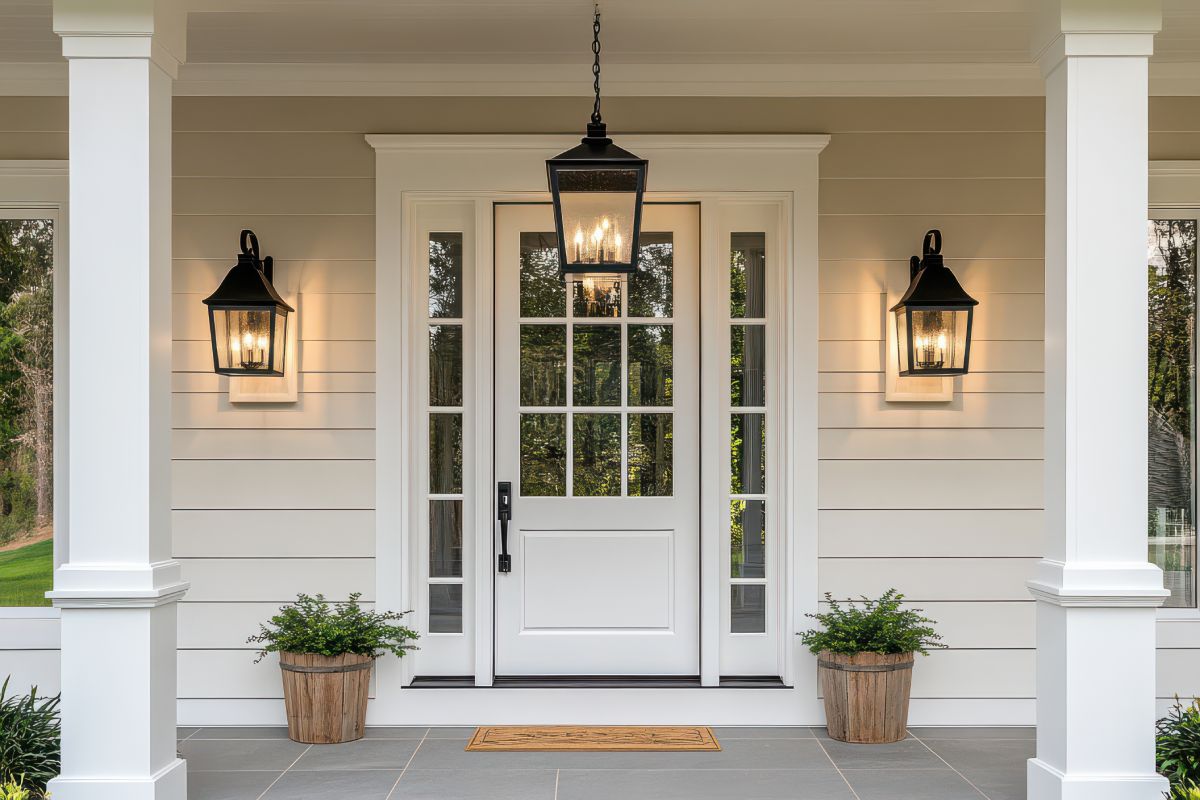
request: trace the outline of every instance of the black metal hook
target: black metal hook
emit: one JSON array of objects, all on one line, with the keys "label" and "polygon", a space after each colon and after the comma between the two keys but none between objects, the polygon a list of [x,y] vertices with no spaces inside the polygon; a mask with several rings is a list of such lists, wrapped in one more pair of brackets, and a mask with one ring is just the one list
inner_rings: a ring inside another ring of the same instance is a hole
[{"label": "black metal hook", "polygon": [[940,253],[942,245],[942,235],[939,229],[931,229],[925,235],[923,243],[923,256],[935,255]]}]

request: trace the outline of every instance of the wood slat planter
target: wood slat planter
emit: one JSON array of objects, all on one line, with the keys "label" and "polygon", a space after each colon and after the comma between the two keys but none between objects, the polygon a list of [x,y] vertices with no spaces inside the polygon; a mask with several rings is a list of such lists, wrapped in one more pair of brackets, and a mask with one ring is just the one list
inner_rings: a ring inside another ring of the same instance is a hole
[{"label": "wood slat planter", "polygon": [[289,737],[293,741],[315,744],[329,744],[353,741],[363,737],[370,679],[374,657],[353,654],[331,657],[312,654],[281,652],[280,659]]},{"label": "wood slat planter", "polygon": [[908,715],[914,654],[881,654],[871,653],[837,654],[822,650],[818,657],[820,687],[823,695],[829,736],[836,740],[855,743],[883,743],[905,739]]}]

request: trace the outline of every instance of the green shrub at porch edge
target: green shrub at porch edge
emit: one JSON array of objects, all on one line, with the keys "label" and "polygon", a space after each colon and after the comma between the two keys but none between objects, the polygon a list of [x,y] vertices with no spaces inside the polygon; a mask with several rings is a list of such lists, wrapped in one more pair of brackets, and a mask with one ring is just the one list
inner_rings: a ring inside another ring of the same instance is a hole
[{"label": "green shrub at porch edge", "polygon": [[825,651],[842,654],[866,652],[882,654],[921,653],[928,656],[928,649],[946,647],[932,626],[934,621],[921,615],[921,609],[902,608],[904,596],[894,588],[888,590],[877,600],[861,597],[861,602],[843,603],[834,599],[829,592],[824,595],[829,608],[828,612],[805,615],[820,623],[824,629],[811,629],[799,634],[803,643],[815,654]]}]

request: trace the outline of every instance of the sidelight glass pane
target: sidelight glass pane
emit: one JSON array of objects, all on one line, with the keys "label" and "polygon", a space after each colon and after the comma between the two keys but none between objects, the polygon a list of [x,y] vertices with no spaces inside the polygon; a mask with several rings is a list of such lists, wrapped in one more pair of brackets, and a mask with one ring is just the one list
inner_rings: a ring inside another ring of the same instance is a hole
[{"label": "sidelight glass pane", "polygon": [[619,405],[621,390],[621,330],[618,325],[573,325],[573,390],[574,404],[582,406]]},{"label": "sidelight glass pane", "polygon": [[763,414],[731,414],[731,494],[765,494],[765,483],[766,445],[765,418]]},{"label": "sidelight glass pane", "polygon": [[429,241],[429,317],[434,318],[462,318],[462,250],[463,238],[462,233],[431,233]]},{"label": "sidelight glass pane", "polygon": [[462,577],[462,500],[429,500],[430,547],[429,552],[429,576],[434,577]]},{"label": "sidelight glass pane", "polygon": [[1171,592],[1166,607],[1194,607],[1196,603],[1196,515],[1195,428],[1196,423],[1195,344],[1197,259],[1197,221],[1193,219],[1160,219],[1149,221],[1148,241],[1149,317],[1149,381],[1148,385],[1149,421],[1148,543],[1149,559],[1163,570],[1165,587]]},{"label": "sidelight glass pane", "polygon": [[573,496],[621,496],[621,414],[575,414],[573,418]]},{"label": "sidelight glass pane", "polygon": [[765,602],[766,586],[759,584],[731,585],[731,632],[736,633],[764,633],[766,629],[765,610]]},{"label": "sidelight glass pane", "polygon": [[432,325],[429,330],[429,406],[461,406],[463,401],[463,368],[462,361],[463,329],[462,325]]},{"label": "sidelight glass pane", "polygon": [[735,407],[762,407],[766,405],[765,348],[765,325],[733,325],[731,329],[731,405]]},{"label": "sidelight glass pane", "polygon": [[731,500],[731,578],[765,578],[765,500],[738,500]]},{"label": "sidelight glass pane", "polygon": [[734,318],[765,318],[765,233],[732,233],[731,238],[730,289],[731,306],[729,315]]},{"label": "sidelight glass pane", "polygon": [[521,469],[520,490],[522,496],[566,496],[566,461],[565,414],[555,414],[521,414]]},{"label": "sidelight glass pane", "polygon": [[520,264],[520,316],[525,317],[564,317],[566,313],[565,281],[559,270],[556,233],[527,233],[521,233],[520,242],[521,249]]},{"label": "sidelight glass pane", "polygon": [[578,318],[610,318],[621,317],[622,281],[618,278],[588,278],[572,281],[573,315]]},{"label": "sidelight glass pane", "polygon": [[430,417],[429,428],[430,494],[457,494],[462,492],[462,414],[432,413]]},{"label": "sidelight glass pane", "polygon": [[673,328],[667,325],[629,325],[628,330],[628,404],[635,406],[672,406]]},{"label": "sidelight glass pane", "polygon": [[671,496],[673,491],[672,481],[673,471],[673,414],[644,414],[630,413],[628,419],[628,496]]},{"label": "sidelight glass pane", "polygon": [[430,584],[429,589],[429,633],[462,633],[462,622],[463,588],[461,584]]},{"label": "sidelight glass pane", "polygon": [[520,325],[520,396],[522,406],[566,406],[566,325]]},{"label": "sidelight glass pane", "polygon": [[644,233],[640,237],[638,272],[631,274],[629,288],[629,317],[672,317],[673,311],[673,233]]}]

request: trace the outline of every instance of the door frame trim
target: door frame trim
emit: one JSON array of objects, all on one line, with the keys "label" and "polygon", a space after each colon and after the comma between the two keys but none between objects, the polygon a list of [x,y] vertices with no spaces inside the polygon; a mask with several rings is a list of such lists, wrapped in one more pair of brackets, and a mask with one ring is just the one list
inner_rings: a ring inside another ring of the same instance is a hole
[{"label": "door frame trim", "polygon": [[[417,508],[410,498],[415,453],[409,423],[414,402],[413,355],[426,337],[414,322],[410,303],[395,304],[417,287],[412,226],[414,203],[434,201],[472,205],[474,213],[473,262],[491,264],[493,234],[492,209],[495,202],[545,202],[544,159],[575,142],[573,136],[367,135],[376,157],[376,603],[380,609],[407,610],[416,606],[409,534]],[[708,228],[715,223],[705,204],[787,199],[791,218],[783,224],[787,310],[782,332],[785,359],[783,486],[783,632],[790,637],[803,614],[817,608],[817,352],[818,276],[817,225],[818,156],[830,139],[825,135],[648,135],[622,137],[622,144],[653,161],[654,201],[701,203],[701,263],[720,258]],[[480,357],[475,364],[474,392],[476,425],[470,440],[476,448],[474,486],[492,485],[491,363]],[[706,686],[719,686],[719,597],[701,592],[701,682]],[[815,666],[800,657],[797,643],[784,641],[781,656],[781,678],[795,689],[804,716],[817,713]],[[401,689],[414,678],[410,660],[384,660],[377,669],[376,712],[380,718],[392,718],[401,707]],[[492,270],[476,269],[470,297],[476,311],[487,309],[487,319],[478,318],[471,338],[475,353],[491,353]],[[476,591],[472,609],[476,620],[492,619],[491,559],[475,559],[473,574],[463,578],[486,590]],[[492,685],[493,626],[474,625],[475,684]],[[490,551],[493,532],[490,508],[478,502],[472,512],[464,509],[464,528]],[[714,558],[702,558],[701,586],[719,578]]]}]

